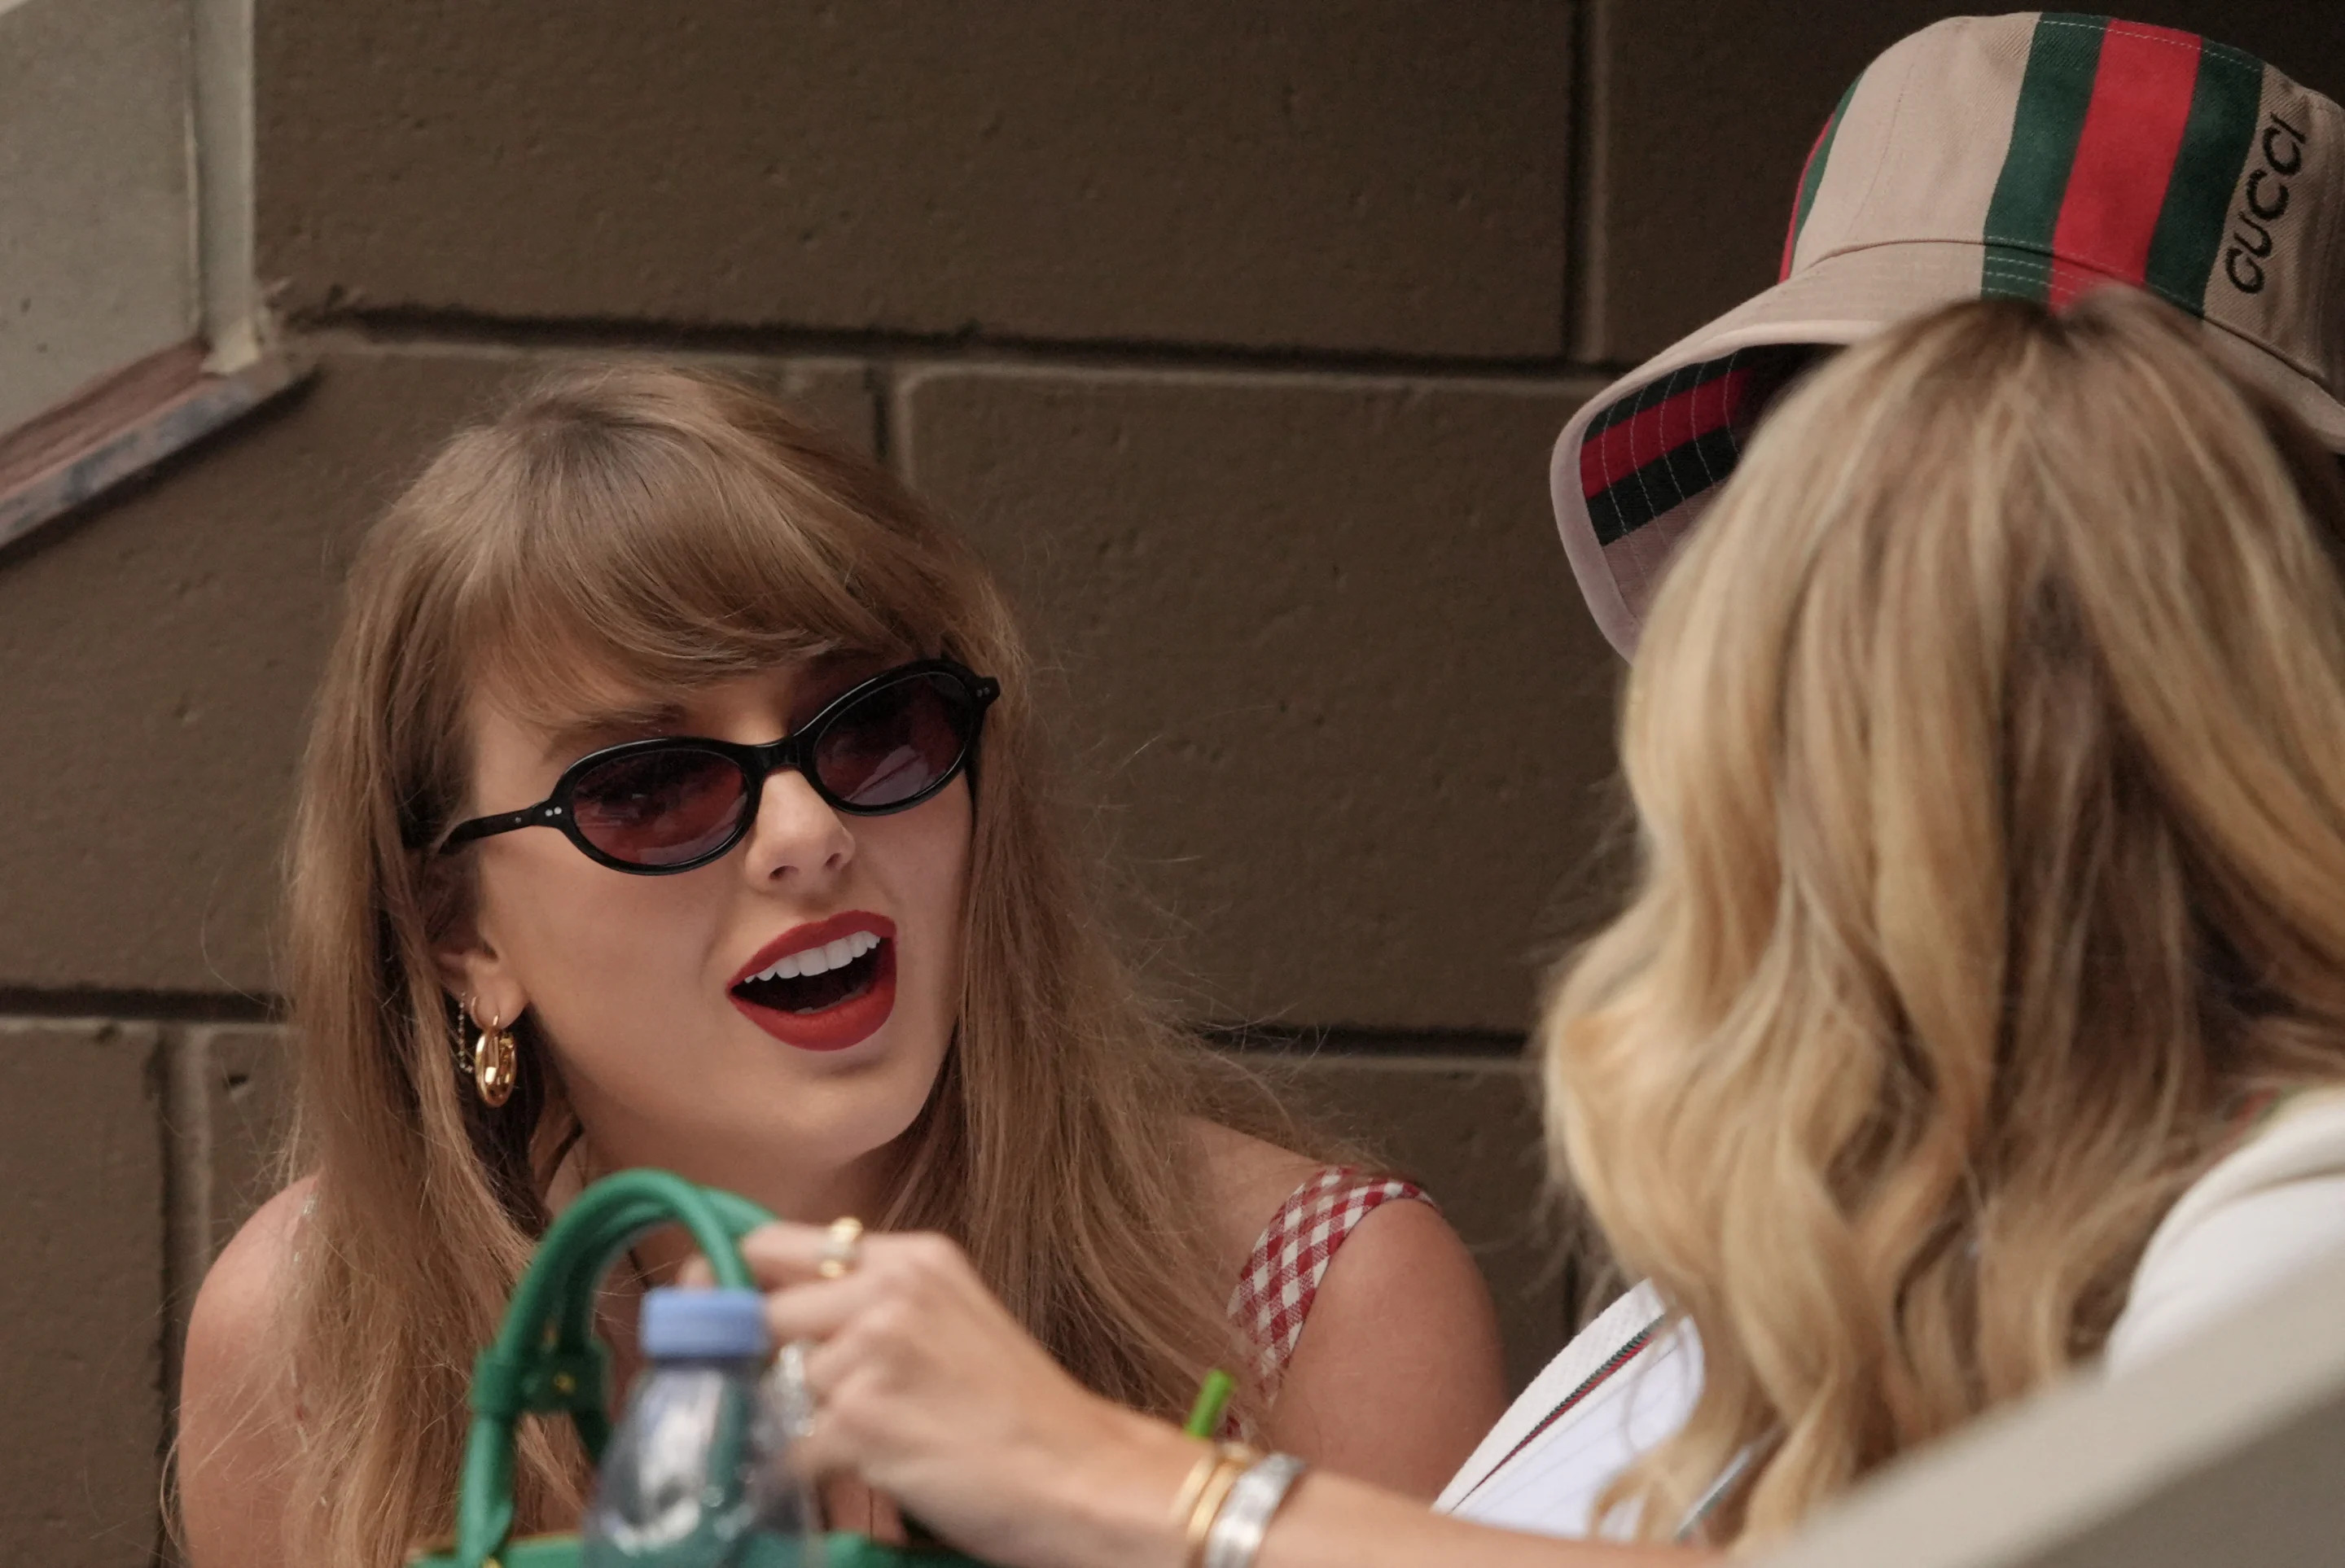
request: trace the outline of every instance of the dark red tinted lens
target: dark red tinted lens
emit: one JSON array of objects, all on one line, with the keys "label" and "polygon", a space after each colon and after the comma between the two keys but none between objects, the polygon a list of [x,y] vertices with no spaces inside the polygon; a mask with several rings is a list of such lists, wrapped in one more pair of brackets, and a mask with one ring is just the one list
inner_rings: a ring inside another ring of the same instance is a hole
[{"label": "dark red tinted lens", "polygon": [[592,768],[574,784],[570,804],[577,827],[586,840],[614,859],[644,866],[675,865],[693,860],[719,847],[739,824],[748,798],[744,774],[732,759],[685,744],[629,754]]},{"label": "dark red tinted lens", "polygon": [[961,761],[974,728],[976,707],[965,686],[948,674],[929,673],[898,681],[866,695],[835,716],[816,743],[813,765],[822,785],[835,799],[852,806],[878,810],[906,803],[936,787]]}]

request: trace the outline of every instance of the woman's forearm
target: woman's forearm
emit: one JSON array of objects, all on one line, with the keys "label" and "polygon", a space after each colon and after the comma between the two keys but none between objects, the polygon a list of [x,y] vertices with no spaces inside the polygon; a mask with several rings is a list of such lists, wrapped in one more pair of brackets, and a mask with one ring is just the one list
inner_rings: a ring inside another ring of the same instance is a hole
[{"label": "woman's forearm", "polygon": [[[1687,1568],[1718,1560],[1709,1550],[1567,1540],[1495,1530],[1433,1513],[1417,1501],[1329,1472],[1307,1472],[1269,1526],[1255,1568],[1442,1568],[1468,1562],[1477,1568]],[[1093,1449],[1091,1461],[1068,1473],[1063,1487],[1033,1512],[1033,1532],[1008,1559],[1028,1568],[1182,1568],[1190,1559],[1183,1522],[1172,1517],[1172,1502],[1202,1447],[1161,1423],[1133,1416],[1122,1431]]]},{"label": "woman's forearm", "polygon": [[[794,1453],[811,1472],[856,1472],[973,1554],[1010,1568],[1193,1568],[1199,1557],[1188,1508],[1174,1508],[1211,1447],[1165,1423],[1110,1402],[1078,1384],[1008,1313],[954,1244],[937,1236],[882,1236],[865,1244],[860,1267],[840,1278],[823,1277],[824,1232],[777,1223],[745,1238],[741,1251],[769,1292],[766,1319],[777,1343],[815,1342],[805,1362],[817,1411]],[[1429,1513],[1422,1502],[1330,1473],[1305,1473],[1270,1524],[1254,1568],[1686,1568],[1715,1554],[1670,1547],[1627,1547],[1503,1533]]]},{"label": "woman's forearm", "polygon": [[1324,1472],[1305,1475],[1272,1523],[1256,1561],[1256,1568],[1434,1568],[1469,1563],[1479,1568],[1681,1568],[1716,1562],[1719,1554],[1706,1550],[1667,1546],[1638,1546],[1530,1535],[1477,1525],[1430,1512],[1422,1504],[1343,1477]]}]

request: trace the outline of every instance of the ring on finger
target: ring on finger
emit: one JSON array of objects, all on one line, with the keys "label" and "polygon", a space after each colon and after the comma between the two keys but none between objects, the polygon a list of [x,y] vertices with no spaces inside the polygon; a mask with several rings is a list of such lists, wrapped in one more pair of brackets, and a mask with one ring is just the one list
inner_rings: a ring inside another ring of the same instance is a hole
[{"label": "ring on finger", "polygon": [[819,1257],[817,1272],[823,1280],[838,1280],[853,1271],[859,1262],[860,1247],[864,1228],[859,1220],[852,1217],[842,1217],[830,1223]]}]

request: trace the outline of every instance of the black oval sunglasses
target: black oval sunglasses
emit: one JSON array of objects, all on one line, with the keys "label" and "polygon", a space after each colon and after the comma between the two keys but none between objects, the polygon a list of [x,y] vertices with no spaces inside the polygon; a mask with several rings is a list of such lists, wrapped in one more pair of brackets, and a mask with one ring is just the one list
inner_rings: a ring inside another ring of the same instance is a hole
[{"label": "black oval sunglasses", "polygon": [[969,764],[987,708],[1000,694],[999,683],[945,658],[898,665],[848,690],[791,733],[766,745],[749,745],[696,737],[664,737],[621,744],[592,753],[568,766],[543,801],[521,810],[470,819],[452,828],[442,845],[442,854],[485,836],[536,825],[557,826],[587,856],[615,870],[640,875],[668,875],[695,869],[725,855],[753,825],[765,780],[777,770],[796,770],[825,803],[843,813],[871,817],[908,810],[937,794]]}]

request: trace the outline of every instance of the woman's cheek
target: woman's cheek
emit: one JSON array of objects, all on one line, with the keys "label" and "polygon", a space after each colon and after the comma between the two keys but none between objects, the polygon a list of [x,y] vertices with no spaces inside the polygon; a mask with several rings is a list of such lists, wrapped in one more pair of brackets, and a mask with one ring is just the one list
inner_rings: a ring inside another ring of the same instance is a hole
[{"label": "woman's cheek", "polygon": [[705,983],[690,912],[665,907],[628,908],[633,900],[612,896],[612,890],[573,887],[547,891],[532,966],[543,977],[532,987],[541,1023],[557,1042],[563,1057],[594,1078],[614,1085],[674,1070],[677,1052],[688,1052],[720,1008],[731,1013],[722,991]]}]

